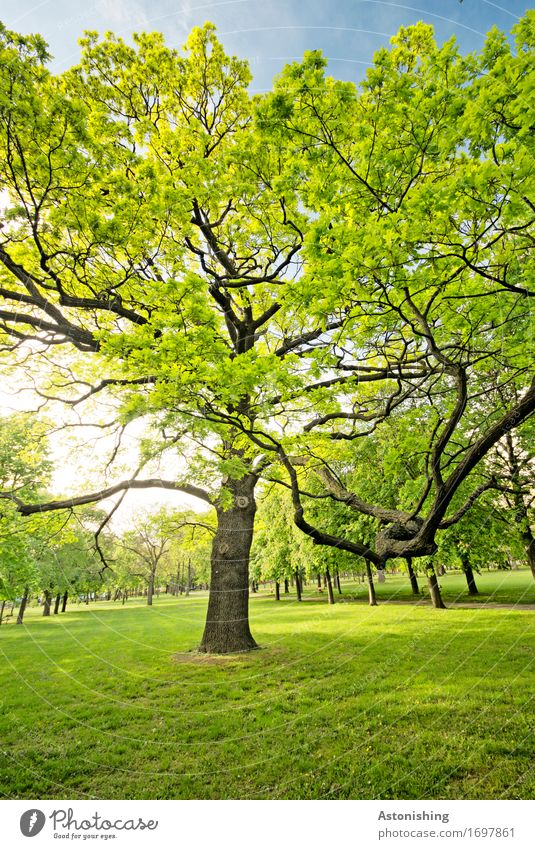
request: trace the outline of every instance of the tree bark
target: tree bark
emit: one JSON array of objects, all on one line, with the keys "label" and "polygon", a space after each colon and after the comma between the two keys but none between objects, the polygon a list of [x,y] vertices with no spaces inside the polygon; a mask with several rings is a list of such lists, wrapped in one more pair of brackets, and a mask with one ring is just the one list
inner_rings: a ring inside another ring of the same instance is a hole
[{"label": "tree bark", "polygon": [[51,598],[51,594],[49,590],[45,590],[44,593],[43,616],[50,616]]},{"label": "tree bark", "polygon": [[528,525],[528,531],[524,535],[524,540],[526,544],[526,552],[528,561],[532,574],[534,581],[535,579],[535,538],[532,533],[531,529]]},{"label": "tree bark", "polygon": [[525,546],[526,556],[534,581],[535,579],[535,539],[529,521],[528,512],[521,493],[515,498],[516,504],[516,514],[518,518],[522,523],[521,537]]},{"label": "tree bark", "polygon": [[224,486],[232,494],[233,504],[225,509],[220,505],[216,505],[217,527],[212,546],[210,591],[206,623],[199,651],[217,654],[247,651],[258,647],[250,631],[248,613],[249,591],[249,561],[256,508],[254,489],[257,478],[251,474],[237,480],[228,479]]},{"label": "tree bark", "polygon": [[65,591],[63,595],[62,603],[61,612],[64,613],[66,609],[68,596],[68,591]]},{"label": "tree bark", "polygon": [[365,559],[368,588],[369,602],[370,606],[377,606],[377,602],[376,597],[370,560]]},{"label": "tree bark", "polygon": [[414,571],[412,564],[412,557],[407,557],[406,559],[408,571],[409,576],[411,585],[412,593],[415,595],[419,595],[419,587],[416,574]]},{"label": "tree bark", "polygon": [[318,572],[317,577],[317,585],[318,589],[322,589],[321,576]]},{"label": "tree bark", "polygon": [[337,589],[339,594],[341,595],[342,594],[342,590],[340,580],[340,575],[338,571],[337,571],[335,576]]},{"label": "tree bark", "polygon": [[297,599],[300,603],[302,600],[302,589],[300,577],[299,572],[297,569],[295,572],[295,582]]},{"label": "tree bark", "polygon": [[429,588],[433,606],[438,609],[446,609],[446,605],[444,603],[442,598],[438,581],[433,564],[431,564],[426,568]]},{"label": "tree bark", "polygon": [[466,553],[461,557],[462,567],[466,578],[468,589],[469,595],[475,595],[479,594],[477,587],[473,570],[471,566],[469,557]]},{"label": "tree bark", "polygon": [[29,594],[29,587],[25,587],[24,594],[22,598],[19,610],[17,620],[17,624],[23,624],[23,620],[28,600]]},{"label": "tree bark", "polygon": [[6,600],[2,600],[2,603],[0,609],[0,626],[2,623],[4,610],[6,602]]},{"label": "tree bark", "polygon": [[289,593],[289,583],[287,578],[285,578],[284,581],[284,593],[287,594]]},{"label": "tree bark", "polygon": [[275,583],[275,597],[276,601],[280,601],[280,584],[277,580]]},{"label": "tree bark", "polygon": [[147,605],[152,607],[153,601],[154,590],[155,580],[155,569],[152,567],[149,576],[149,581],[147,589]]},{"label": "tree bark", "polygon": [[56,615],[59,613],[59,608],[61,597],[61,593],[57,593],[55,600],[54,609],[53,613]]}]

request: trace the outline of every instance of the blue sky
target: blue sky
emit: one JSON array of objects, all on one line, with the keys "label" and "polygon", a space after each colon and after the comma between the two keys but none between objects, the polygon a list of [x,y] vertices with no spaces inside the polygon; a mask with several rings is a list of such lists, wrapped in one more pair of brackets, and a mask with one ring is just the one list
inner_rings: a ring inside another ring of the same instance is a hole
[{"label": "blue sky", "polygon": [[85,29],[112,30],[126,37],[134,30],[162,30],[171,45],[180,46],[192,27],[209,20],[214,22],[227,51],[249,59],[254,77],[253,90],[258,91],[268,88],[273,77],[288,60],[301,57],[306,49],[321,49],[330,60],[329,70],[334,76],[355,81],[362,78],[375,50],[384,45],[400,26],[424,20],[434,25],[438,40],[442,41],[455,34],[464,52],[479,47],[487,30],[493,25],[508,31],[528,6],[524,0],[426,0],[283,0],[132,0],[0,0],[0,19],[10,28],[22,32],[41,32],[49,43],[54,57],[53,70],[61,70],[76,62],[78,55],[77,40]]}]

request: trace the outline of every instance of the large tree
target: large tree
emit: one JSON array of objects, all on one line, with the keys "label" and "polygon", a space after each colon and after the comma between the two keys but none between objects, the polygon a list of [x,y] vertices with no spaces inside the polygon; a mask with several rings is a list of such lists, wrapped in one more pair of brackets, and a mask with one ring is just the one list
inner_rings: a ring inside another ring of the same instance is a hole
[{"label": "large tree", "polygon": [[[493,420],[479,441],[474,439],[446,482],[442,477],[441,459],[469,402],[468,377],[485,369],[482,347],[503,341],[503,329],[515,328],[504,368],[522,391],[526,370],[517,339],[527,321],[524,259],[529,245],[524,192],[529,173],[516,142],[526,118],[507,102],[504,139],[469,136],[467,114],[473,100],[489,101],[480,73],[497,56],[505,77],[514,63],[497,36],[479,63],[458,56],[452,43],[438,50],[427,28],[402,31],[392,50],[381,51],[362,91],[324,78],[324,61],[315,53],[283,74],[272,97],[254,107],[247,95],[248,71],[243,62],[226,57],[210,25],[190,36],[185,55],[167,48],[158,34],[136,36],[133,47],[113,37],[86,36],[80,66],[56,78],[46,70],[46,47],[38,37],[23,38],[3,30],[1,125],[2,186],[9,199],[0,253],[0,321],[8,338],[18,340],[21,356],[35,361],[43,351],[57,363],[43,396],[60,398],[73,408],[100,398],[116,402],[121,427],[142,418],[152,425],[150,451],[142,452],[135,476],[79,497],[46,505],[50,509],[85,503],[135,487],[162,486],[197,496],[215,507],[218,521],[212,551],[211,592],[202,650],[224,652],[255,647],[248,623],[248,564],[255,514],[254,486],[276,452],[291,476],[297,517],[302,515],[295,475],[286,444],[304,425],[305,445],[328,460],[334,441],[360,437],[406,403],[430,403],[436,412],[427,498],[434,486],[435,506],[427,525],[417,517],[418,537],[392,534],[400,516],[377,505],[373,515],[390,523],[388,547],[375,551],[362,542],[346,548],[380,563],[389,555],[427,553],[434,548],[434,533],[463,480],[495,441],[531,411],[534,392],[523,395],[501,423]],[[142,474],[156,458],[177,449],[188,470],[169,479]],[[500,317],[490,316],[475,287],[490,275],[506,304]],[[19,510],[28,514],[45,508],[17,501]],[[516,203],[504,206],[503,191]],[[79,356],[67,359],[67,345]]]},{"label": "large tree", "polygon": [[[23,364],[32,363],[32,380],[40,381],[46,364],[48,385],[39,385],[39,395],[78,409],[101,398],[113,404],[122,428],[142,417],[153,426],[150,452],[141,452],[135,475],[99,490],[51,504],[16,503],[23,514],[80,505],[135,488],[158,486],[196,496],[216,508],[217,526],[212,553],[211,594],[202,650],[224,652],[255,647],[248,623],[248,562],[255,515],[254,490],[262,464],[256,462],[258,452],[242,434],[289,386],[295,389],[311,379],[301,368],[300,356],[344,322],[342,312],[310,317],[287,293],[300,272],[299,252],[307,219],[283,177],[278,151],[265,145],[253,124],[246,64],[225,55],[210,25],[191,34],[184,54],[167,48],[159,34],[135,36],[133,47],[110,35],[100,41],[93,33],[84,40],[81,64],[62,76],[52,76],[46,68],[46,46],[39,37],[21,37],[2,28],[1,185],[6,201],[0,253],[1,326],[11,353],[15,344]],[[175,449],[187,471],[164,480],[159,474],[141,476],[149,461]],[[318,354],[315,377],[322,365]]]}]

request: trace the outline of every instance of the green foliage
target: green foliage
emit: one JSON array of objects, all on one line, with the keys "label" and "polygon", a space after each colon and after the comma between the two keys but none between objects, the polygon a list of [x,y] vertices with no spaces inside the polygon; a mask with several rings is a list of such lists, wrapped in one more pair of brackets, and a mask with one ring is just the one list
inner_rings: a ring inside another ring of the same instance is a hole
[{"label": "green foliage", "polygon": [[[50,475],[51,465],[46,452],[46,423],[37,421],[26,415],[17,414],[0,418],[0,489],[8,496],[12,495],[21,499],[35,497],[42,493]],[[14,600],[23,594],[25,588],[39,586],[38,556],[44,541],[59,526],[54,518],[39,524],[34,518],[24,518],[18,513],[14,502],[5,497],[0,503],[0,599]]]},{"label": "green foliage", "polygon": [[18,494],[21,498],[30,497],[46,486],[49,481],[52,465],[47,453],[46,433],[48,428],[48,423],[26,414],[15,414],[0,417],[0,487],[3,491]]},{"label": "green foliage", "polygon": [[[252,560],[253,573],[257,580],[279,581],[292,578],[297,570],[304,577],[314,580],[318,574],[323,575],[328,568],[333,576],[338,571],[356,573],[364,571],[364,561],[344,551],[314,545],[310,538],[298,531],[293,521],[293,512],[290,493],[280,487],[272,487],[262,495],[255,523],[255,535],[253,543]],[[365,517],[350,513],[327,497],[312,501],[307,514],[312,521],[332,533],[356,535],[360,538],[371,537],[374,524]],[[313,474],[307,484],[307,491],[321,491]]]}]

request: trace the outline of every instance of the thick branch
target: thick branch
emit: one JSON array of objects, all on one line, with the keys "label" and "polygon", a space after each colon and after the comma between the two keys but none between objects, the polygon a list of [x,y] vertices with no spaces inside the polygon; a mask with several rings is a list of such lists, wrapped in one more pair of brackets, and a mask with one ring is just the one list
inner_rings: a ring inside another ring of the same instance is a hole
[{"label": "thick branch", "polygon": [[279,456],[289,475],[291,483],[292,501],[294,512],[294,523],[300,530],[312,538],[315,544],[324,545],[346,551],[367,558],[377,565],[381,565],[382,561],[374,551],[370,550],[368,546],[357,542],[353,542],[321,531],[306,520],[300,496],[300,491],[296,472],[292,464],[280,448]]},{"label": "thick branch", "polygon": [[47,512],[72,508],[86,504],[98,502],[114,495],[124,490],[135,489],[160,488],[182,492],[200,499],[212,505],[212,500],[208,492],[196,486],[153,478],[144,480],[126,480],[104,489],[88,494],[55,501],[43,502],[36,504],[27,504],[11,493],[1,492],[0,498],[13,501],[16,505],[18,512],[26,516],[42,512]]},{"label": "thick branch", "polygon": [[409,513],[395,509],[381,508],[363,501],[355,494],[347,490],[326,466],[322,466],[314,469],[315,474],[319,477],[333,499],[346,505],[356,512],[374,517],[382,521],[389,522],[403,522],[408,520],[412,517]]},{"label": "thick branch", "polygon": [[459,522],[462,517],[463,517],[482,494],[490,489],[496,488],[496,483],[495,479],[492,479],[482,484],[471,494],[462,507],[457,510],[450,518],[444,520],[439,524],[438,528],[442,530],[450,527]]},{"label": "thick branch", "polygon": [[[65,342],[69,341],[78,349],[84,351],[98,351],[99,345],[90,332],[69,324],[61,325],[46,321],[42,317],[34,316],[19,312],[9,312],[5,310],[0,310],[0,318],[5,322],[16,324],[28,325],[38,331],[46,331],[64,338]],[[21,335],[14,330],[12,334],[21,339]],[[6,326],[6,332],[10,333],[11,329]]]},{"label": "thick branch", "polygon": [[455,493],[461,484],[480,461],[487,453],[501,438],[523,422],[535,411],[535,377],[530,387],[520,401],[480,437],[467,452],[462,460],[446,481],[441,496],[437,498],[418,536],[422,539],[430,539],[438,528]]},{"label": "thick branch", "polygon": [[296,337],[284,340],[283,344],[276,349],[275,354],[282,358],[288,353],[302,345],[316,340],[324,334],[332,330],[338,329],[343,326],[345,320],[337,320],[326,324],[325,328],[316,328],[315,330],[304,333]]},{"label": "thick branch", "polygon": [[56,323],[45,328],[42,322],[36,323],[31,316],[27,316],[21,313],[2,315],[6,320],[29,324],[35,327],[42,327],[63,335],[72,340],[74,344],[81,343],[86,349],[98,350],[99,345],[90,331],[72,324],[55,305],[51,303],[41,294],[36,283],[23,267],[13,261],[4,249],[0,246],[0,261],[24,286],[29,293],[35,306]]}]

